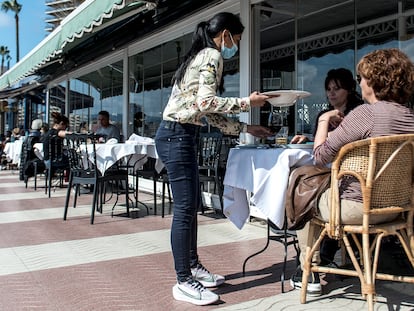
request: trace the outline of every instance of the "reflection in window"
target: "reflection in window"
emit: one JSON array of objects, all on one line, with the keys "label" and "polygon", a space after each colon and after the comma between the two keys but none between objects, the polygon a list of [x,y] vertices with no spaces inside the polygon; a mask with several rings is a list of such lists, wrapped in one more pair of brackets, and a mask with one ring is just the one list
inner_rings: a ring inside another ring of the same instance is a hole
[{"label": "reflection in window", "polygon": [[180,62],[187,44],[191,37],[187,35],[181,38],[170,41],[154,48],[135,55],[129,58],[129,89],[130,115],[133,121],[129,121],[129,129],[130,131],[143,136],[154,137],[162,118],[162,113],[168,101],[169,96],[171,92],[171,81],[176,69]]},{"label": "reflection in window", "polygon": [[69,101],[70,105],[70,112],[71,124],[74,123],[74,130],[78,132],[95,132],[97,127],[97,116],[100,110],[104,110],[109,111],[111,123],[115,125],[122,131],[123,91],[123,61],[118,61],[82,76],[71,80],[70,87],[72,91],[82,95],[79,100]]},{"label": "reflection in window", "polygon": [[267,0],[260,3],[260,19],[259,28],[252,31],[260,35],[261,59],[261,70],[260,77],[263,89],[268,89],[273,87],[282,89],[297,88],[311,92],[312,96],[302,100],[298,101],[294,110],[289,114],[295,118],[287,120],[291,129],[295,128],[298,133],[313,133],[317,113],[328,106],[324,86],[324,80],[329,69],[344,67],[354,72],[356,64],[361,57],[374,49],[394,47],[400,48],[414,59],[414,52],[409,48],[412,44],[414,29],[413,25],[414,16],[412,9],[414,5],[411,0],[393,1],[382,1],[379,6],[376,0],[356,1],[324,1],[312,2],[311,6],[307,0],[292,1],[284,0]]}]

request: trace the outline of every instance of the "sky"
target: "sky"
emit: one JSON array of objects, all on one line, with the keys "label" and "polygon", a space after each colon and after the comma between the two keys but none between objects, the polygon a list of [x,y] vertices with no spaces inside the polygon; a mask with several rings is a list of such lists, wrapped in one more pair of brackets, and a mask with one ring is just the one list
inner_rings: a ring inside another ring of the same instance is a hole
[{"label": "sky", "polygon": [[[23,6],[19,14],[19,31],[20,53],[20,60],[40,43],[47,35],[45,28],[46,24],[45,21],[46,15],[45,13],[46,9],[45,0],[17,0]],[[0,11],[0,46],[6,46],[10,52],[11,59],[10,66],[11,68],[16,62],[16,40],[15,38],[16,34],[14,12],[9,10],[8,12]],[[4,0],[0,0],[1,4]]]}]

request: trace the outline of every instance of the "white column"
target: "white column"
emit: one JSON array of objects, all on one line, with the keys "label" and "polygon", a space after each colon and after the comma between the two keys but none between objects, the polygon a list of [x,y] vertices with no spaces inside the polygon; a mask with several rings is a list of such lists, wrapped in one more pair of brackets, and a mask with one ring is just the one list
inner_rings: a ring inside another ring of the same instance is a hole
[{"label": "white column", "polygon": [[[251,78],[252,74],[251,63],[251,57],[252,53],[251,49],[252,45],[251,24],[250,1],[240,0],[240,17],[245,29],[242,35],[242,39],[240,42],[240,51],[239,55],[240,59],[240,83],[239,87],[240,91],[240,96],[243,97],[248,96],[251,92]],[[240,121],[242,121],[251,124],[251,113],[240,113]]]},{"label": "white column", "polygon": [[122,116],[122,133],[124,137],[124,140],[127,140],[128,138],[132,133],[128,133],[129,111],[130,111],[129,106],[129,89],[128,85],[129,81],[129,66],[128,53],[128,49],[124,49],[123,62],[123,91],[124,97],[123,95]]},{"label": "white column", "polygon": [[65,87],[65,114],[69,119],[70,115],[70,79],[68,79],[64,82],[66,82]]}]

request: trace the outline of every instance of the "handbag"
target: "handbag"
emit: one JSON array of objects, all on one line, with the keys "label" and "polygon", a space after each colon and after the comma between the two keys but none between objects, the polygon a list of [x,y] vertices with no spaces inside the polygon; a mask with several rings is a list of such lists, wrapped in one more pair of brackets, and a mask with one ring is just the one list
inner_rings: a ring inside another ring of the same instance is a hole
[{"label": "handbag", "polygon": [[287,190],[285,204],[287,223],[286,225],[288,230],[295,230],[302,229],[308,221],[310,221],[315,215],[317,211],[317,206],[319,198],[324,191],[330,186],[331,169],[326,167],[320,167],[312,165],[307,165],[294,168],[291,172],[289,178],[289,182]]}]

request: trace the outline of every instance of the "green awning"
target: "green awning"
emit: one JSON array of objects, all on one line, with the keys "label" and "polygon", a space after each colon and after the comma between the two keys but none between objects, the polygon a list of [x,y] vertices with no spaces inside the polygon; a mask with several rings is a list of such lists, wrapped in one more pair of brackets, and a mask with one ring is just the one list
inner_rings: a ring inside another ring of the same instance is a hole
[{"label": "green awning", "polygon": [[155,4],[150,1],[118,0],[87,0],[63,20],[61,24],[21,60],[0,77],[0,90],[7,88],[12,86],[20,80],[30,75],[34,74],[37,69],[54,59],[65,51],[65,47],[68,49],[87,33],[98,30],[106,25],[104,24],[128,14],[136,14],[141,11],[155,9]]}]

